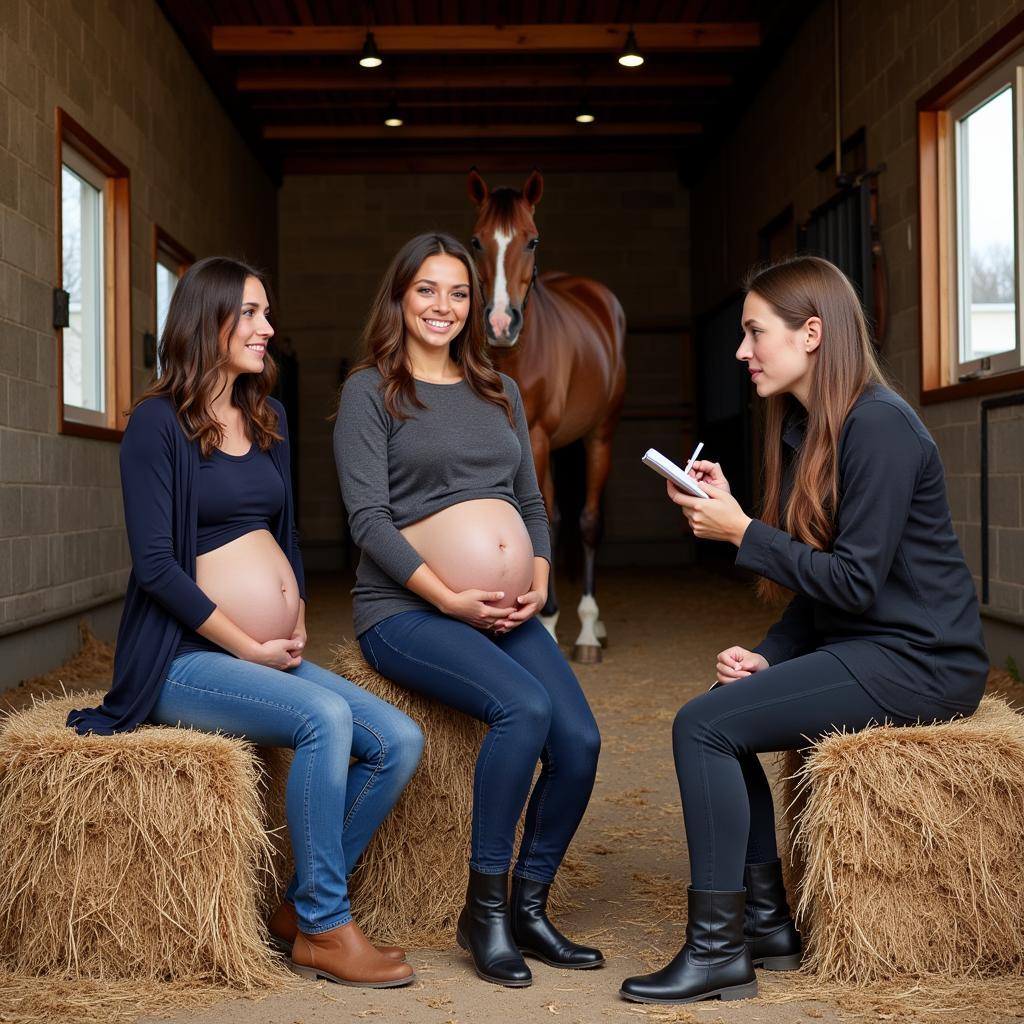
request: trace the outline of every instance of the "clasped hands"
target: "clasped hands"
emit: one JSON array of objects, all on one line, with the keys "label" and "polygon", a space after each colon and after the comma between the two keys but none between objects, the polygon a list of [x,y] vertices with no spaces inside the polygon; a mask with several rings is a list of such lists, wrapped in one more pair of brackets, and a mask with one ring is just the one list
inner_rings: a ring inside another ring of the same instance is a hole
[{"label": "clasped hands", "polygon": [[504,601],[505,592],[493,592],[471,589],[453,594],[443,611],[447,614],[479,629],[502,635],[517,627],[537,613],[544,605],[547,599],[546,591],[535,589],[515,598],[513,604],[508,606],[495,606],[487,602]]},{"label": "clasped hands", "polygon": [[694,497],[669,480],[665,480],[669,499],[681,508],[694,535],[698,538],[731,542],[738,547],[751,520],[732,496],[729,484],[718,463],[702,460],[694,463],[691,474],[709,497],[705,498]]}]

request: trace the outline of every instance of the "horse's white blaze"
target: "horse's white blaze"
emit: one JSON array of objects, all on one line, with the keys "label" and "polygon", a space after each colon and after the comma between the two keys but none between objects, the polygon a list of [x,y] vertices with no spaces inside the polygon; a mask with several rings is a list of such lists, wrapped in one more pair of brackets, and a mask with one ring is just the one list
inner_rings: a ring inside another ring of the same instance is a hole
[{"label": "horse's white blaze", "polygon": [[[495,229],[494,236],[497,246],[494,291],[491,305],[492,309],[491,320],[495,335],[501,335],[508,326],[509,319],[506,312],[509,305],[509,299],[507,279],[505,264],[506,250],[513,236],[511,233],[506,233],[500,229]],[[495,322],[496,320],[504,326],[499,330]]]}]

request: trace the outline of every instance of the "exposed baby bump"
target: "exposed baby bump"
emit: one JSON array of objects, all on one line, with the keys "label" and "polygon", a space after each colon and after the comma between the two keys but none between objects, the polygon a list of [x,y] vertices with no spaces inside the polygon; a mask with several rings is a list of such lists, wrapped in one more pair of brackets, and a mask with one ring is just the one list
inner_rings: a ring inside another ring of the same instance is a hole
[{"label": "exposed baby bump", "polygon": [[448,587],[456,592],[472,589],[504,591],[508,601],[528,592],[532,584],[534,551],[528,532],[516,509],[507,502],[496,499],[479,499],[452,506],[404,529],[403,533],[429,566]]},{"label": "exposed baby bump", "polygon": [[237,626],[258,642],[291,637],[297,621],[299,598],[297,582],[287,558],[268,531],[254,531],[230,543],[201,556],[197,561],[197,584]]}]

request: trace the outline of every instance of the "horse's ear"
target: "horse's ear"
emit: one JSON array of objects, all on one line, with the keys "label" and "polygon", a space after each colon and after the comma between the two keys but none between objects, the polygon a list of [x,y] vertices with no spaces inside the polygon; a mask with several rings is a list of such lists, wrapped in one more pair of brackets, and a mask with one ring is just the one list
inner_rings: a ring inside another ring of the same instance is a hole
[{"label": "horse's ear", "polygon": [[543,180],[542,176],[538,170],[534,169],[527,179],[523,187],[522,192],[524,198],[531,207],[535,207],[540,201],[543,194]]},{"label": "horse's ear", "polygon": [[469,196],[474,205],[478,207],[482,206],[489,196],[489,190],[485,181],[474,166],[469,173],[467,183],[467,188]]}]

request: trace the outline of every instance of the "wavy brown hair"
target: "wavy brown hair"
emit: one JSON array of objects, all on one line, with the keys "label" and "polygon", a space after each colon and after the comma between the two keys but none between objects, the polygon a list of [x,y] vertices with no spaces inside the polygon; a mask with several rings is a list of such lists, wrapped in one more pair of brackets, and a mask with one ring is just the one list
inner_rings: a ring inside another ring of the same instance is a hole
[{"label": "wavy brown hair", "polygon": [[[204,457],[223,442],[223,430],[211,411],[212,402],[220,395],[222,369],[228,362],[227,352],[221,350],[220,339],[224,331],[230,337],[239,322],[246,279],[257,278],[271,295],[264,273],[235,259],[217,256],[205,258],[192,265],[179,281],[170,302],[166,322],[159,343],[160,376],[134,404],[133,408],[147,398],[167,396],[173,403],[180,423],[189,440],[198,440]],[[249,435],[263,451],[281,439],[277,415],[266,400],[278,377],[275,363],[267,351],[261,374],[239,374],[233,385],[232,403],[240,409]]]},{"label": "wavy brown hair", "polygon": [[426,408],[416,395],[414,378],[407,364],[403,299],[424,261],[432,256],[445,255],[458,259],[465,268],[470,288],[470,314],[458,336],[451,342],[451,354],[473,392],[480,397],[501,407],[514,426],[512,405],[504,390],[501,379],[488,358],[482,313],[483,305],[475,263],[464,246],[450,235],[428,232],[412,238],[399,250],[385,274],[371,308],[361,339],[366,354],[353,368],[351,373],[368,368],[377,368],[383,379],[381,384],[385,409],[397,419],[409,418],[409,408]]},{"label": "wavy brown hair", "polygon": [[[838,445],[845,420],[866,386],[872,383],[890,386],[877,360],[860,300],[850,281],[835,265],[818,257],[803,256],[751,271],[744,288],[764,299],[791,330],[801,329],[810,317],[819,317],[823,326],[811,383],[805,438],[796,457],[792,492],[784,509],[782,503],[784,421],[798,403],[789,395],[770,396],[766,401],[764,432],[764,488],[761,519],[820,551],[832,548],[838,499]],[[787,592],[776,583],[761,576],[758,582],[759,595],[769,601],[780,601]]]}]

